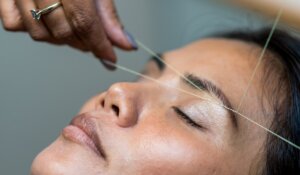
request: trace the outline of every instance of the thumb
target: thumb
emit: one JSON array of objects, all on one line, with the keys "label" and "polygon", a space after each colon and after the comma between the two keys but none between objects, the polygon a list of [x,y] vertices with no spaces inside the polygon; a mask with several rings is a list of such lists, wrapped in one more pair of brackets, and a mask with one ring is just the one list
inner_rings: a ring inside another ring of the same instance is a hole
[{"label": "thumb", "polygon": [[113,0],[96,0],[96,4],[97,6],[98,12],[102,20],[104,27],[106,33],[108,38],[112,43],[114,45],[120,48],[127,50],[135,50],[137,49],[137,45],[134,39],[131,34],[124,30],[121,22],[118,16],[116,8]]}]

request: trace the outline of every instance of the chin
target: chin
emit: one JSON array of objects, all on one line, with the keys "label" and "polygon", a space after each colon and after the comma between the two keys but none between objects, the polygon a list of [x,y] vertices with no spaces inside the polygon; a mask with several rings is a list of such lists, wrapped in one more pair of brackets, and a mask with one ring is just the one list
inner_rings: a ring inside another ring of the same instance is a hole
[{"label": "chin", "polygon": [[44,175],[65,174],[65,171],[63,165],[64,158],[62,156],[59,160],[57,149],[57,143],[55,143],[60,141],[56,141],[46,148],[35,157],[31,166],[31,175]]},{"label": "chin", "polygon": [[31,175],[80,175],[85,174],[94,175],[102,175],[104,171],[104,164],[103,160],[99,159],[94,153],[82,146],[65,140],[61,136],[45,149],[36,156],[31,166]]}]

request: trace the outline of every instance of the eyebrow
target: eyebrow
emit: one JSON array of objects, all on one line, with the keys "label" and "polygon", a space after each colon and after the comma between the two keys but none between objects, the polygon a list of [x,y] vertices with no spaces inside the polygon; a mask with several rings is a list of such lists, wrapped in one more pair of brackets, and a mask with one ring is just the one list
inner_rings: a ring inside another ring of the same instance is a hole
[{"label": "eyebrow", "polygon": [[[159,59],[155,56],[151,56],[149,61],[153,61],[158,67],[160,71],[163,71],[165,68],[165,64]],[[163,59],[163,55],[159,53],[155,54],[162,59]]]},{"label": "eyebrow", "polygon": [[[221,89],[220,89],[215,85],[211,82],[207,80],[201,78],[189,73],[186,73],[185,75],[186,79],[182,78],[181,77],[182,82],[183,82],[188,85],[192,88],[196,90],[204,91],[213,95],[217,97],[223,104],[225,106],[231,109],[232,109],[232,106],[226,95],[225,95]],[[234,112],[230,110],[227,109],[228,113],[229,111],[229,116],[232,123],[235,128],[238,128],[237,119],[237,118]],[[196,85],[197,87],[194,86]]]}]

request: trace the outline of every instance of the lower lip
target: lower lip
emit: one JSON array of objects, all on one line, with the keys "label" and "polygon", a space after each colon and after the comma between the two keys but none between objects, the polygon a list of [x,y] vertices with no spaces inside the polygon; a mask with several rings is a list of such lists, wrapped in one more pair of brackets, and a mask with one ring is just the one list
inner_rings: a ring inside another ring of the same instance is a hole
[{"label": "lower lip", "polygon": [[98,151],[96,146],[92,139],[81,129],[76,126],[70,125],[66,127],[65,127],[62,132],[63,137],[71,141],[88,147],[92,150],[99,155],[100,155],[99,151]]}]

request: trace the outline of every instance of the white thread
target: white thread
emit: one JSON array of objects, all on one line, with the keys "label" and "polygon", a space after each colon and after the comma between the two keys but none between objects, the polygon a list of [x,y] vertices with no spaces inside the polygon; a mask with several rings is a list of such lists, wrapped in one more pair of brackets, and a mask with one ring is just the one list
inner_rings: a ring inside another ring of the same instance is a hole
[{"label": "white thread", "polygon": [[[212,104],[218,105],[224,108],[233,112],[247,120],[252,123],[263,129],[267,132],[278,138],[296,148],[299,150],[300,150],[300,146],[292,142],[276,133],[267,128],[255,121],[251,119],[237,111],[226,106],[222,104],[214,102],[207,98],[202,97],[196,94],[194,94],[182,89],[170,86],[166,86],[175,89],[186,94],[191,95],[198,98],[205,100],[208,102]],[[113,63],[106,61],[104,61],[108,64],[124,71],[131,73],[135,75],[140,76],[151,81],[153,81],[161,85],[165,86],[167,85],[155,79],[148,76],[144,75],[140,73],[129,69],[123,66]]]},{"label": "white thread", "polygon": [[[285,142],[300,150],[300,146],[299,146],[285,138],[267,128],[255,121],[247,117],[238,111],[244,99],[248,92],[252,82],[260,64],[265,53],[272,36],[278,24],[282,14],[283,10],[281,9],[280,9],[271,30],[270,35],[269,35],[265,45],[259,58],[259,60],[252,74],[246,90],[241,99],[238,108],[238,110],[235,110],[221,104],[218,104],[226,109],[231,111],[237,114],[252,123],[256,125]],[[165,62],[162,58],[153,51],[138,40],[136,40],[137,44],[143,49],[151,55],[155,57],[182,78],[184,79],[195,87],[200,90],[202,90],[201,88],[196,85],[188,79],[181,73],[173,67]],[[188,92],[188,94],[192,95],[197,97],[208,101],[211,102],[211,100],[204,98]],[[145,75],[139,74],[141,73],[136,74],[137,72],[134,74],[139,75],[145,78]],[[146,79],[150,79],[149,78],[153,81],[155,81],[156,80],[149,77]],[[181,91],[182,93],[184,90],[176,88],[176,89]],[[124,69],[126,67],[122,67],[124,71]],[[184,92],[187,93],[187,91]]]},{"label": "white thread", "polygon": [[155,57],[161,62],[164,64],[178,75],[185,80],[191,84],[196,88],[201,91],[202,91],[202,89],[196,85],[180,72],[172,66],[166,63],[166,61],[165,61],[158,55],[149,48],[142,43],[138,40],[136,40],[137,44],[147,52],[151,55]]},{"label": "white thread", "polygon": [[249,91],[251,85],[253,81],[258,69],[261,64],[262,60],[264,56],[270,41],[272,37],[282,15],[283,10],[281,8],[279,12],[273,25],[269,35],[262,51],[259,58],[257,63],[251,76],[245,91],[242,96],[238,106],[237,109],[237,111],[239,111],[242,104]]},{"label": "white thread", "polygon": [[[239,112],[239,109],[244,99],[248,92],[252,82],[260,64],[265,53],[269,43],[281,17],[283,11],[281,8],[272,27],[272,29],[270,33],[257,63],[252,74],[246,90],[241,99],[237,110],[232,109],[222,104],[217,103],[212,101],[209,99],[200,96],[189,92],[182,89],[169,86],[167,86],[178,90],[182,92],[196,97],[205,100],[210,103],[218,105],[226,109],[231,111],[245,119],[250,122],[261,128],[267,132],[287,143],[296,148],[300,151],[300,146],[294,143],[274,132],[255,121],[251,119]],[[143,43],[136,39],[136,41],[139,47],[140,47],[151,55],[155,57],[173,71],[182,78],[191,84],[196,88],[199,90],[203,90],[201,88],[196,85],[192,82],[180,72],[176,69],[170,65],[165,62],[162,58],[149,48],[143,44]],[[150,77],[129,69],[120,65],[105,61],[106,63],[116,67],[124,71],[140,76],[144,78],[155,82],[161,85],[166,86],[166,85],[159,81]]]}]

